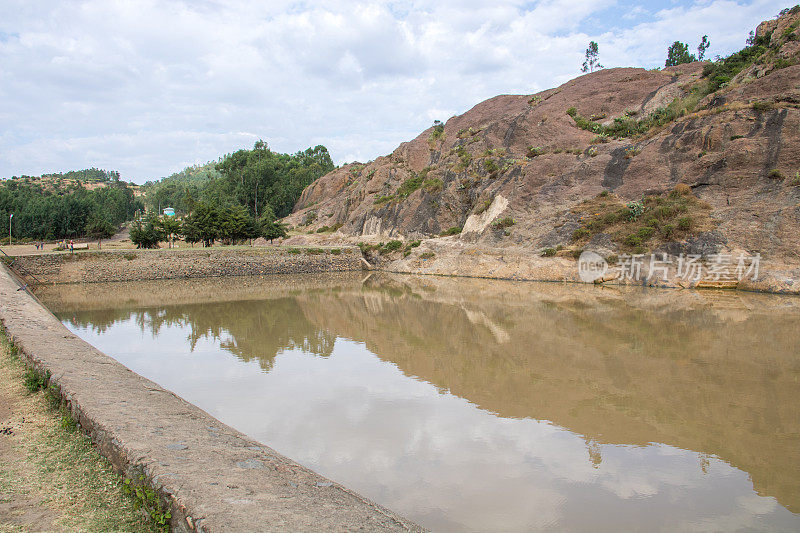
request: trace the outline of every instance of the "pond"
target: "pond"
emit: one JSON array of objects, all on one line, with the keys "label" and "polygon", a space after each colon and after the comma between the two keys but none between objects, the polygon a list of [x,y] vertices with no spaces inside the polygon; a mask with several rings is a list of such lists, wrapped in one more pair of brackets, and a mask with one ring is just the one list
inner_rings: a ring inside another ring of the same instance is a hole
[{"label": "pond", "polygon": [[740,530],[800,531],[800,298],[728,292],[702,292],[370,274],[233,278],[41,287],[36,294],[70,330],[128,367],[167,388],[260,442],[434,531],[499,531]]}]

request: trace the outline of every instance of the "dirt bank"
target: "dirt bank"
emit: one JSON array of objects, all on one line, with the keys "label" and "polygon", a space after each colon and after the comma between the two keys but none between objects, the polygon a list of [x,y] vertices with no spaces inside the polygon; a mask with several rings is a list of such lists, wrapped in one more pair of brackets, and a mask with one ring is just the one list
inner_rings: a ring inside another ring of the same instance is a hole
[{"label": "dirt bank", "polygon": [[44,391],[32,391],[40,384],[25,381],[27,371],[21,360],[11,352],[12,346],[0,331],[0,531],[106,531],[155,532],[159,528],[147,521],[131,496],[126,495],[121,477],[113,473],[111,464],[94,450],[89,442],[75,427],[71,418],[54,406]]}]

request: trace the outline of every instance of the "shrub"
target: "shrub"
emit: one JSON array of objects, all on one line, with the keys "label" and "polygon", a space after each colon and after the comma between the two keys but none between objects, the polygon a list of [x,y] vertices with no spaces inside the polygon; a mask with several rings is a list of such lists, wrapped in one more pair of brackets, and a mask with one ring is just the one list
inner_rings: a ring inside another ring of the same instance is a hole
[{"label": "shrub", "polygon": [[610,255],[610,256],[606,258],[606,262],[610,265],[614,265],[617,264],[619,259],[617,255]]},{"label": "shrub", "polygon": [[419,255],[420,259],[429,259],[435,257],[435,254],[432,252],[428,251],[421,254]]},{"label": "shrub", "polygon": [[578,228],[573,232],[572,239],[573,241],[577,241],[586,237],[590,235],[590,231],[588,229],[584,228]]},{"label": "shrub", "polygon": [[382,252],[384,251],[388,253],[401,249],[403,245],[402,241],[398,240],[391,240],[384,245]]},{"label": "shrub", "polygon": [[541,147],[528,146],[526,155],[527,157],[532,158],[536,157],[545,153],[545,148]]},{"label": "shrub", "polygon": [[505,217],[493,223],[493,227],[500,229],[504,229],[515,225],[515,220],[511,217]]},{"label": "shrub", "polygon": [[467,168],[470,164],[472,160],[472,155],[462,146],[460,146],[455,150],[459,157],[459,161],[453,168],[453,172],[461,172]]},{"label": "shrub", "polygon": [[691,229],[693,224],[693,220],[690,216],[685,216],[678,219],[677,224],[678,229],[685,231]]},{"label": "shrub", "polygon": [[800,186],[800,172],[796,172],[796,174],[791,183],[792,186]]},{"label": "shrub", "polygon": [[685,196],[691,194],[691,188],[689,185],[682,183],[677,183],[669,195],[673,197],[681,196]]},{"label": "shrub", "polygon": [[762,101],[756,101],[751,104],[752,110],[759,112],[767,111],[773,109],[774,105],[771,101],[766,101],[760,100]]},{"label": "shrub", "polygon": [[462,230],[462,228],[457,226],[454,226],[440,233],[440,236],[449,236],[453,235],[460,234]]},{"label": "shrub", "polygon": [[494,200],[494,196],[484,199],[483,201],[478,203],[474,209],[472,213],[478,215],[485,212],[490,207]]},{"label": "shrub", "polygon": [[46,389],[50,376],[49,372],[41,373],[36,370],[31,368],[26,368],[24,375],[24,384],[29,393],[34,393]]},{"label": "shrub", "polygon": [[675,230],[675,225],[671,224],[665,224],[661,229],[661,234],[666,238],[671,238]]},{"label": "shrub", "polygon": [[313,210],[311,210],[306,213],[304,220],[302,224],[303,226],[307,226],[311,224],[317,217],[317,213]]},{"label": "shrub", "polygon": [[360,248],[361,252],[365,254],[374,251],[379,250],[384,244],[369,244],[362,242],[360,242],[356,245]]},{"label": "shrub", "polygon": [[598,197],[603,198],[607,197],[610,195],[609,191],[605,190],[603,191],[597,195]]},{"label": "shrub", "polygon": [[733,54],[723,59],[705,65],[703,70],[702,77],[709,79],[704,92],[707,94],[714,92],[726,84],[737,74],[754,63],[767,49],[765,45],[769,43],[772,34],[768,34],[755,39],[752,44]]},{"label": "shrub", "polygon": [[498,171],[498,167],[496,163],[493,159],[485,159],[483,162],[483,166],[485,170],[489,173],[493,173]]},{"label": "shrub", "polygon": [[397,196],[402,199],[406,198],[422,186],[424,180],[423,176],[418,175],[405,180],[400,186],[397,191]]},{"label": "shrub", "polygon": [[[784,69],[797,64],[797,59],[777,58],[773,64],[774,69],[777,70]],[[793,33],[792,37],[795,37]],[[795,40],[794,38],[790,40]]]},{"label": "shrub", "polygon": [[581,249],[574,249],[576,250],[572,250],[571,254],[574,259],[578,259],[583,252],[585,250]]},{"label": "shrub", "polygon": [[437,120],[434,123],[433,129],[429,136],[428,140],[431,142],[434,142],[444,137],[444,124]]},{"label": "shrub", "polygon": [[443,190],[443,183],[441,179],[435,178],[426,179],[423,183],[423,187],[426,192],[430,194],[435,194]]},{"label": "shrub", "polygon": [[641,238],[642,242],[643,242],[650,238],[655,232],[655,228],[651,226],[646,226],[641,228],[637,231],[637,235]]},{"label": "shrub", "polygon": [[[670,205],[661,205],[653,209],[653,214],[655,218],[653,221],[660,220],[662,221],[670,218],[674,215],[675,211],[674,207]],[[655,225],[653,224],[647,223],[647,225]]]},{"label": "shrub", "polygon": [[604,134],[600,134],[593,138],[590,142],[590,144],[599,144],[611,142],[608,136]]},{"label": "shrub", "polygon": [[628,219],[633,220],[639,219],[637,218],[642,215],[644,211],[644,205],[640,202],[630,202],[627,204],[628,212]]},{"label": "shrub", "polygon": [[577,114],[577,110],[576,107],[569,107],[571,108],[567,109],[566,114],[574,118]]},{"label": "shrub", "polygon": [[768,172],[767,177],[771,179],[780,180],[784,180],[785,178],[784,174],[778,169],[773,169]]},{"label": "shrub", "polygon": [[731,141],[737,140],[745,137],[745,135],[732,135],[730,138]]},{"label": "shrub", "polygon": [[551,257],[556,255],[556,249],[552,248],[545,248],[542,252],[541,256],[544,257]]},{"label": "shrub", "polygon": [[624,243],[629,246],[633,246],[634,247],[642,245],[642,240],[640,236],[636,233],[628,235],[624,240]]},{"label": "shrub", "polygon": [[639,148],[635,147],[627,147],[625,150],[625,155],[624,155],[626,159],[631,159],[640,153],[641,151]]}]

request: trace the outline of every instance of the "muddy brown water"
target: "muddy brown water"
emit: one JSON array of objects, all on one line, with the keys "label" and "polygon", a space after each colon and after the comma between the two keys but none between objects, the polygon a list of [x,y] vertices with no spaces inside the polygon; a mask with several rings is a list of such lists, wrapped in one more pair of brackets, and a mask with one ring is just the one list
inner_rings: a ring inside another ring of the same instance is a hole
[{"label": "muddy brown water", "polygon": [[701,292],[402,276],[347,274],[79,285],[43,287],[36,294],[72,331],[133,370],[161,384],[230,425],[315,470],[435,531],[800,530],[800,298],[727,292]]}]

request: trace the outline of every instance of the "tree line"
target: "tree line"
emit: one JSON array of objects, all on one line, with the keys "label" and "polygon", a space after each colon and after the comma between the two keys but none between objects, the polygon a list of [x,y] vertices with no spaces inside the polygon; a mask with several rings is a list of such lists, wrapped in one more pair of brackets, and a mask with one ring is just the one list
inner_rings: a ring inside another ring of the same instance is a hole
[{"label": "tree line", "polygon": [[142,202],[135,197],[132,189],[127,183],[116,180],[110,181],[104,186],[89,191],[79,182],[71,182],[65,185],[54,182],[47,183],[32,181],[23,177],[0,182],[0,237],[8,238],[10,222],[14,238],[50,240],[83,237],[104,238],[112,235],[122,223],[133,218],[136,211],[144,208]]},{"label": "tree line", "polygon": [[278,221],[271,208],[267,205],[258,220],[241,205],[220,206],[215,203],[208,203],[201,200],[195,203],[190,214],[180,220],[173,216],[159,216],[151,210],[146,217],[137,220],[131,225],[130,240],[140,248],[155,248],[165,241],[171,244],[177,238],[183,237],[188,244],[201,243],[205,246],[211,246],[217,241],[227,245],[240,244],[252,239],[263,237],[270,241],[287,235],[286,227]]}]

